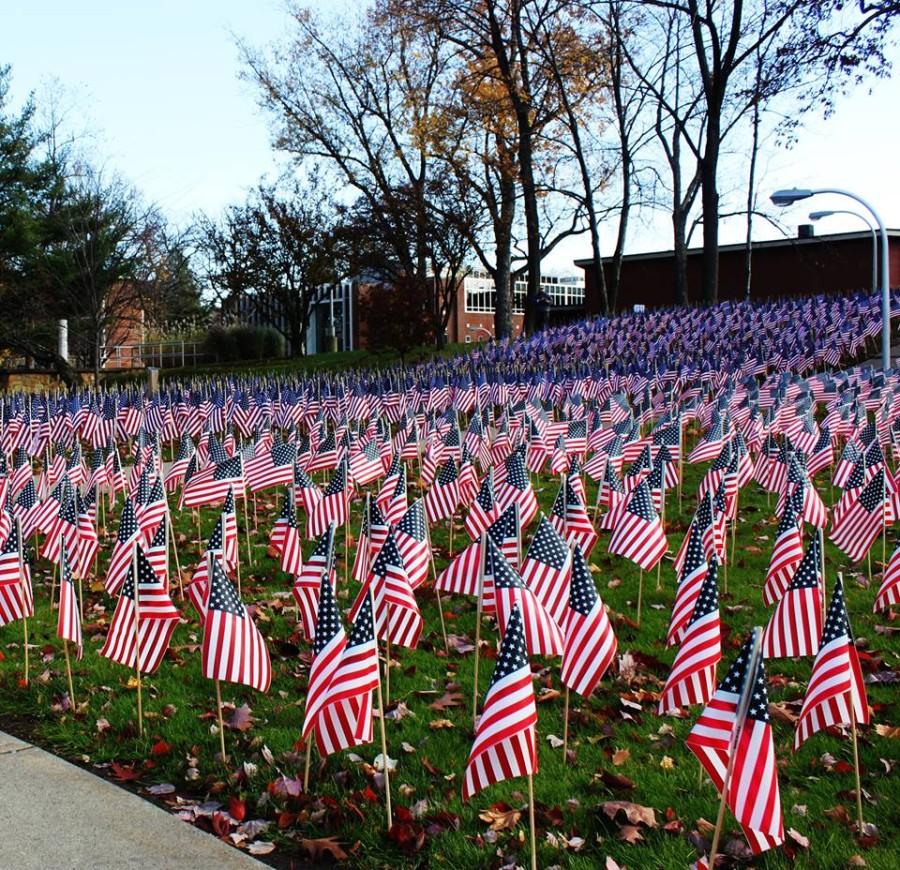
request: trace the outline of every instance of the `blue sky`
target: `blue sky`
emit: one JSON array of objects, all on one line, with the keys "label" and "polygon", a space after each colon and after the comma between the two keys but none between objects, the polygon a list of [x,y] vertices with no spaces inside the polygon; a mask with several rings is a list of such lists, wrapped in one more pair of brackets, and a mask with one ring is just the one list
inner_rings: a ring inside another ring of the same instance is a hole
[{"label": "blue sky", "polygon": [[[200,209],[215,214],[230,202],[239,201],[261,175],[277,173],[277,159],[270,150],[265,119],[257,109],[251,88],[238,80],[239,62],[234,33],[254,45],[264,45],[283,36],[286,19],[280,0],[118,0],[31,0],[6,6],[0,31],[0,62],[13,64],[14,93],[21,98],[31,89],[40,92],[56,79],[64,84],[71,126],[94,131],[89,145],[105,164],[128,178],[178,223]],[[793,149],[786,151],[766,145],[761,163],[763,189],[799,185],[845,187],[871,199],[889,226],[900,227],[900,178],[896,157],[900,134],[900,77],[857,90],[828,121],[811,118]],[[670,248],[669,222],[665,214],[643,214],[635,221],[629,251]],[[548,266],[570,271],[572,258],[587,255],[587,239],[574,239],[560,248]],[[726,242],[742,239],[743,221],[724,221],[721,238]],[[823,221],[818,232],[854,229],[860,225],[852,218]],[[781,216],[789,225],[804,222],[809,204],[797,206]],[[840,207],[840,201],[817,197],[812,208]],[[336,3],[322,0],[307,4],[324,10]],[[760,225],[759,238],[772,237],[773,230]],[[601,227],[601,235],[612,236],[614,227]],[[894,63],[900,68],[900,51],[893,51]],[[723,189],[737,183],[724,178]]]}]

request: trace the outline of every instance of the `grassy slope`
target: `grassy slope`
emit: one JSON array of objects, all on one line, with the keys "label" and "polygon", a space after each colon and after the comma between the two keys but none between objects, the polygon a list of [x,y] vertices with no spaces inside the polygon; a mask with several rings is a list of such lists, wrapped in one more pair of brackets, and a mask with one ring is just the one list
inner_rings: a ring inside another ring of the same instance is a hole
[{"label": "grassy slope", "polygon": [[[342,756],[332,757],[315,775],[313,796],[332,795],[327,814],[310,813],[309,800],[258,799],[278,775],[302,776],[302,754],[297,751],[308,665],[307,644],[296,636],[293,610],[284,611],[275,595],[289,590],[288,580],[265,554],[265,539],[274,510],[274,495],[259,500],[260,532],[254,536],[255,567],[244,561],[244,600],[262,602],[259,624],[269,640],[275,676],[268,697],[235,686],[223,686],[224,701],[251,705],[256,722],[249,731],[226,733],[233,766],[225,770],[217,759],[218,742],[205,715],[215,710],[213,686],[200,675],[198,644],[202,635],[193,609],[185,602],[186,621],[174,633],[174,652],[144,687],[145,737],[136,738],[133,690],[126,688],[130,673],[96,655],[113,605],[100,591],[86,596],[86,653],[75,669],[76,697],[89,703],[77,716],[52,711],[51,705],[65,692],[65,670],[48,601],[49,572],[41,561],[36,572],[37,617],[30,622],[31,641],[46,660],[32,666],[32,688],[21,688],[21,624],[2,628],[5,659],[0,665],[0,715],[32,729],[34,736],[62,755],[91,762],[135,762],[141,770],[141,783],[172,782],[184,796],[246,797],[248,818],[274,818],[280,808],[301,814],[276,835],[280,847],[273,857],[296,851],[295,838],[333,836],[359,847],[350,860],[362,867],[445,865],[468,867],[499,865],[499,856],[520,852],[517,838],[527,836],[527,815],[513,828],[485,841],[486,825],[477,814],[499,800],[519,808],[525,801],[525,781],[501,783],[464,806],[459,797],[461,776],[471,742],[472,655],[435,655],[441,644],[437,609],[430,593],[419,594],[426,625],[421,649],[397,653],[391,675],[391,701],[404,701],[411,715],[388,723],[389,755],[399,761],[393,784],[395,807],[428,801],[428,815],[443,810],[460,815],[460,831],[427,836],[422,852],[410,855],[383,834],[383,808],[370,791],[364,769]],[[540,839],[549,831],[586,840],[581,852],[561,851],[543,842],[538,864],[583,868],[602,866],[607,854],[631,868],[685,867],[697,855],[685,836],[661,831],[668,810],[690,831],[701,817],[714,821],[719,800],[711,783],[698,787],[698,764],[682,743],[694,719],[658,718],[653,700],[632,693],[658,690],[667,672],[649,663],[630,685],[608,675],[590,701],[573,700],[571,742],[576,762],[567,766],[546,736],[562,734],[562,698],[539,704],[540,772],[535,781],[537,800],[553,813],[539,812]],[[863,851],[868,868],[895,868],[900,782],[879,759],[897,759],[897,743],[866,728],[860,745],[867,820],[880,827],[881,842],[865,852],[844,825],[824,817],[824,811],[843,803],[853,816],[853,772],[826,771],[819,759],[828,752],[839,762],[852,762],[849,740],[818,734],[794,755],[792,726],[774,721],[785,824],[811,839],[811,850],[798,852],[794,863],[778,852],[754,861],[757,867],[845,867],[850,856]],[[722,674],[751,626],[768,618],[760,596],[775,527],[765,494],[752,482],[741,496],[736,558],[729,571],[728,594],[722,594],[722,621],[728,636]],[[675,585],[671,562],[665,563],[659,592],[654,578],[645,578],[644,617],[639,629],[617,618],[619,652],[641,652],[669,665],[675,654],[662,646]],[[884,669],[897,668],[900,642],[875,630],[886,618],[870,614],[876,587],[862,588],[844,558],[829,546],[826,557],[829,582],[843,568],[851,619],[862,648],[884,660]],[[592,559],[599,592],[615,613],[633,616],[639,573],[629,562],[606,555],[607,534],[602,536]],[[618,828],[596,809],[600,802],[619,798],[656,808],[660,828],[643,831],[645,842],[633,846],[617,839]],[[801,699],[812,662],[770,662],[770,701]],[[474,637],[475,609],[470,599],[444,601],[449,631]],[[896,685],[870,685],[875,722],[897,723]],[[672,516],[675,498],[669,498],[672,549],[679,543],[694,502],[685,497],[683,511]],[[427,706],[449,686],[463,695],[463,705],[436,712]],[[595,775],[602,770],[626,776],[635,783],[632,790],[612,790]],[[432,532],[439,571],[446,562],[446,522]],[[541,686],[559,688],[557,664],[544,671],[536,661]],[[541,507],[548,509],[555,491],[555,480],[539,481]],[[236,765],[246,760],[258,765],[254,777],[235,777]],[[686,468],[685,493],[695,493],[701,471]],[[187,757],[198,758],[199,780],[186,782]],[[196,544],[181,543],[182,564],[196,555]],[[370,763],[379,751],[377,743],[357,750]],[[179,532],[197,538],[187,516],[179,521]],[[151,749],[162,738],[172,751],[155,757]],[[619,697],[629,693],[642,709],[624,708]],[[448,718],[455,727],[433,731],[431,721]],[[492,662],[482,661],[481,688],[486,688]],[[619,748],[631,754],[619,767],[610,759]],[[341,589],[341,603],[348,606],[356,584]],[[274,753],[277,770],[263,760],[263,744]],[[486,619],[483,633],[492,643],[497,635]],[[212,511],[203,516],[204,537],[213,521]],[[96,728],[99,718],[111,723],[103,734]],[[807,806],[805,816],[791,810],[796,805]],[[456,550],[466,536],[457,529]],[[110,543],[101,556],[102,575]],[[416,750],[404,753],[401,742]]]}]

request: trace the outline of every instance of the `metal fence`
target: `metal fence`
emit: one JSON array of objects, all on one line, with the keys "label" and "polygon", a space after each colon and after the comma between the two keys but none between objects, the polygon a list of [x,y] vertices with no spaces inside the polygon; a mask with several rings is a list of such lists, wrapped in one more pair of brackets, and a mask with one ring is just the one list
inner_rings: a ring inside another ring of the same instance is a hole
[{"label": "metal fence", "polygon": [[214,356],[205,350],[202,341],[161,341],[136,344],[107,345],[100,350],[105,361],[103,368],[108,371],[128,370],[154,366],[163,369],[193,367],[215,361]]}]

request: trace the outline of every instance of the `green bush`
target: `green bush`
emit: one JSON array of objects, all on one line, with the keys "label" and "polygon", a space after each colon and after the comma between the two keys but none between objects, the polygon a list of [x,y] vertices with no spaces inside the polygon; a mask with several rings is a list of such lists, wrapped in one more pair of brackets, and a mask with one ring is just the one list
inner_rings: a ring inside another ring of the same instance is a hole
[{"label": "green bush", "polygon": [[205,350],[218,362],[229,362],[253,360],[266,360],[284,357],[285,345],[283,337],[274,328],[248,325],[236,325],[226,328],[218,326],[210,329],[205,342]]}]

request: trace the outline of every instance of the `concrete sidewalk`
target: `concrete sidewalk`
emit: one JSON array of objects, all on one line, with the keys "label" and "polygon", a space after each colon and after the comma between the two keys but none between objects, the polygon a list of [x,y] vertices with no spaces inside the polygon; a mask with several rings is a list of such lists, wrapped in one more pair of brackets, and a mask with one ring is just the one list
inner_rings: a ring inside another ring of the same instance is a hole
[{"label": "concrete sidewalk", "polygon": [[230,870],[261,870],[264,865],[137,796],[32,745],[0,731],[0,816],[7,834],[0,859],[0,867],[22,870],[45,870],[149,867]]}]

